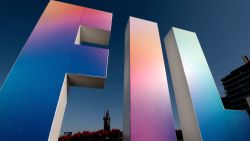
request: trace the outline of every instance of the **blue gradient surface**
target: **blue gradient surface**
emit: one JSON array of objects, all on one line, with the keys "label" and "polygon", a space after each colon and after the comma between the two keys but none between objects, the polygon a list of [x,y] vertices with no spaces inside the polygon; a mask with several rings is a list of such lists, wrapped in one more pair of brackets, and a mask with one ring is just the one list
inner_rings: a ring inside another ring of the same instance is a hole
[{"label": "blue gradient surface", "polygon": [[0,93],[0,126],[0,141],[15,141],[19,140],[28,141],[28,140],[43,141],[48,140],[50,130],[57,104],[64,78],[66,73],[72,73],[102,77],[106,77],[107,62],[108,56],[108,49],[104,49],[92,47],[74,45],[77,32],[80,25],[81,16],[82,12],[81,8],[57,2],[51,1],[43,14],[25,45],[12,69],[2,87]]}]

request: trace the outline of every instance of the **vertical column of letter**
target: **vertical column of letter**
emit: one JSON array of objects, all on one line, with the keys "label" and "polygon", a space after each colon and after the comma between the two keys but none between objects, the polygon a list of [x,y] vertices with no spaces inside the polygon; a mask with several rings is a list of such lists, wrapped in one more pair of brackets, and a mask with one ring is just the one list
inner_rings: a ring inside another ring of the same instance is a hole
[{"label": "vertical column of letter", "polygon": [[124,140],[139,141],[139,140],[148,141],[172,141],[176,140],[175,132],[173,123],[173,119],[166,75],[160,40],[157,23],[152,22],[131,17],[130,16],[128,23],[126,31],[126,35],[125,64],[125,75],[124,114]]},{"label": "vertical column of letter", "polygon": [[168,59],[177,103],[178,110],[180,117],[180,125],[183,132],[184,141],[197,141],[201,140],[206,141],[233,141],[238,140],[245,141],[250,140],[250,119],[246,112],[240,111],[225,110],[222,103],[216,86],[206,60],[195,33],[179,29],[172,28],[166,37],[165,42]]}]

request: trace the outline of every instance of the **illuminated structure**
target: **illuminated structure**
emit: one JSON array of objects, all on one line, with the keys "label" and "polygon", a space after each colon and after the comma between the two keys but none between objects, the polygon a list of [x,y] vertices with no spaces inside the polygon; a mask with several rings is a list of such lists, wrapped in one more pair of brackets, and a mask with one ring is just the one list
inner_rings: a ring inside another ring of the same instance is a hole
[{"label": "illuminated structure", "polygon": [[222,102],[223,102],[225,108],[229,109],[242,110],[246,110],[250,116],[250,106],[249,108],[250,103],[247,102],[247,98],[250,97],[250,62],[247,56],[244,56],[243,59],[245,63],[245,64],[238,68],[234,70],[229,74],[226,76],[221,80],[224,87],[225,93],[226,91],[226,96],[222,98]]},{"label": "illuminated structure", "polygon": [[96,43],[96,44],[107,45],[109,41],[109,35],[111,30],[112,14],[105,12],[73,5],[55,1],[50,1],[48,5],[33,31],[23,48],[6,80],[3,85],[0,92],[0,141],[16,141],[20,140],[27,141],[31,140],[38,141],[54,141],[58,140],[60,130],[67,99],[68,86],[73,85],[100,88],[104,88],[107,70],[109,49],[105,49],[81,45],[83,42]]},{"label": "illuminated structure", "polygon": [[[50,1],[47,7],[21,52],[0,91],[0,141],[30,140],[39,141],[57,141],[65,108],[67,101],[67,93],[70,85],[74,85],[87,87],[104,88],[105,80],[107,76],[107,70],[109,50],[84,45],[85,42],[108,46],[112,21],[112,14],[110,13],[54,1]],[[246,113],[239,111],[224,110],[218,91],[195,33],[173,28],[165,39],[168,59],[172,76],[183,135],[185,141],[223,141],[250,140],[250,120]],[[131,17],[130,16],[126,31],[125,60],[125,81],[124,104],[124,141],[172,141],[176,140],[166,74],[157,23]]]},{"label": "illuminated structure", "polygon": [[195,33],[175,28],[172,28],[165,38],[166,50],[171,73],[177,105],[180,118],[180,125],[182,130],[184,141],[235,141],[237,140],[242,141],[246,141],[250,140],[250,121],[246,112],[239,111],[225,110],[224,108],[219,94],[208,65]]},{"label": "illuminated structure", "polygon": [[173,123],[173,119],[170,99],[165,68],[160,40],[157,23],[131,17],[130,17],[127,25],[125,39],[125,60],[124,101],[123,136],[125,141],[176,141],[176,136]]}]

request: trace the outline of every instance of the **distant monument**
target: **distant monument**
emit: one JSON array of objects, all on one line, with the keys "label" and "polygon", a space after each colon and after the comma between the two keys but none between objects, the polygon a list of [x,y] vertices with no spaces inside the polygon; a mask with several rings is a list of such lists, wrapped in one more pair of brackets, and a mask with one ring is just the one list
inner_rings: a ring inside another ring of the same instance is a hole
[{"label": "distant monument", "polygon": [[85,131],[77,132],[73,134],[71,133],[73,132],[64,132],[64,135],[60,136],[58,139],[58,141],[122,141],[123,135],[122,131],[121,131],[118,129],[110,129],[110,117],[108,109],[107,112],[105,109],[103,118],[104,124],[104,129],[99,130],[95,131]]},{"label": "distant monument", "polygon": [[106,131],[110,131],[110,119],[109,112],[107,109],[106,113],[106,115],[104,111],[104,115],[103,120],[104,122],[104,130]]}]

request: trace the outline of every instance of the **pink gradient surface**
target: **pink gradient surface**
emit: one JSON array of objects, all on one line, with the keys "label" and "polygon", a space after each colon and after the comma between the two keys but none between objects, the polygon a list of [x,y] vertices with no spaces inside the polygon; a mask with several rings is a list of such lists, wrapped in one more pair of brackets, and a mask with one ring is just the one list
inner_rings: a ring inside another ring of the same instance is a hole
[{"label": "pink gradient surface", "polygon": [[105,12],[92,9],[86,8],[84,8],[82,9],[83,13],[81,21],[81,24],[87,26],[100,29],[104,30],[111,31],[111,25],[112,17],[112,13]]},{"label": "pink gradient surface", "polygon": [[166,75],[159,34],[158,27],[156,23],[135,18],[131,17],[129,21],[130,27],[129,31],[130,37],[130,84],[131,114],[131,141],[172,141],[176,140],[173,122],[173,118],[172,114],[171,105]]},{"label": "pink gradient surface", "polygon": [[[76,30],[75,34],[77,34],[77,31],[80,25],[83,25],[89,27],[96,28],[104,30],[111,31],[112,19],[112,13],[102,11],[74,5],[68,4],[66,4],[62,2],[52,1],[48,6],[46,13],[47,14],[43,14],[38,23],[35,27],[39,27],[40,32],[43,33],[48,33],[48,31],[57,31],[56,33],[58,33],[58,28],[59,30],[61,27],[61,32],[66,31],[71,31],[73,26]],[[46,22],[48,21],[54,21],[52,25],[51,22]],[[72,43],[74,43],[76,35],[75,36]],[[52,33],[54,32],[50,32],[50,34]],[[77,26],[74,25],[77,24]],[[60,34],[57,35],[60,36]]]}]

